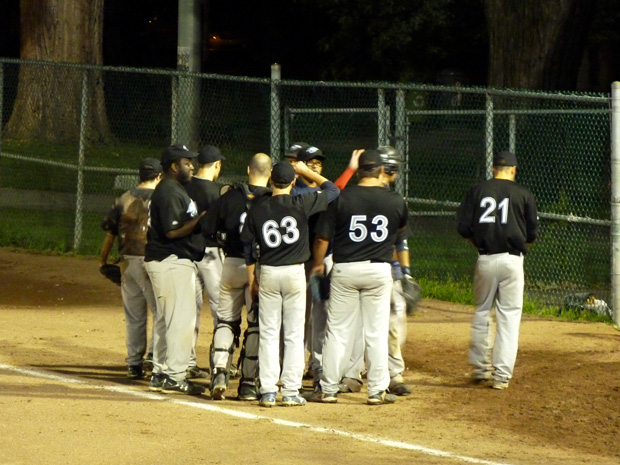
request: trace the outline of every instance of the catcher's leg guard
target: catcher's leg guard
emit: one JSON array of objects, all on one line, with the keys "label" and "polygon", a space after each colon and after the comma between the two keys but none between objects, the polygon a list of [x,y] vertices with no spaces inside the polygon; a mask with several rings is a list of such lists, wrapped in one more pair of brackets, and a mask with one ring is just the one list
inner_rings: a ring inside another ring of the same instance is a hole
[{"label": "catcher's leg guard", "polygon": [[241,319],[232,321],[219,320],[214,334],[213,341],[211,345],[210,356],[212,371],[211,382],[213,386],[217,375],[225,371],[226,375],[226,386],[228,386],[229,380],[229,374],[234,352],[239,345]]},{"label": "catcher's leg guard", "polygon": [[258,322],[253,323],[248,323],[248,327],[244,333],[243,342],[239,363],[240,365],[241,377],[240,384],[245,383],[255,384],[256,380],[258,377],[258,361],[259,339],[259,331]]}]

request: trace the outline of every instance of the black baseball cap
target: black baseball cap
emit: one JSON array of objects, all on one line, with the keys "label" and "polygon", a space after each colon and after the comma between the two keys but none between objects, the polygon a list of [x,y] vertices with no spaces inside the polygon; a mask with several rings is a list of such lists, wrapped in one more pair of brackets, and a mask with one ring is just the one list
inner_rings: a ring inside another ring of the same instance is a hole
[{"label": "black baseball cap", "polygon": [[310,146],[305,148],[300,149],[297,155],[297,159],[304,162],[308,161],[312,159],[317,159],[322,161],[326,159],[321,150],[314,146]]},{"label": "black baseball cap", "polygon": [[206,145],[198,152],[198,162],[202,164],[206,164],[213,163],[217,161],[226,159],[221,153],[220,149],[214,146],[210,145]]},{"label": "black baseball cap", "polygon": [[359,160],[359,167],[363,169],[371,169],[375,167],[384,165],[383,156],[382,158],[381,152],[375,149],[367,149],[360,155]]},{"label": "black baseball cap", "polygon": [[165,149],[162,153],[160,161],[162,165],[169,165],[174,162],[182,158],[192,159],[197,157],[197,154],[188,150],[186,146],[181,144],[172,144]]},{"label": "black baseball cap", "polygon": [[296,173],[293,167],[290,163],[286,162],[278,162],[273,166],[271,174],[271,179],[274,184],[287,185],[291,183],[295,178]]},{"label": "black baseball cap", "polygon": [[304,142],[294,142],[286,151],[284,156],[288,158],[293,158],[297,159],[299,151],[306,148],[311,146],[308,143]]},{"label": "black baseball cap", "polygon": [[504,151],[495,155],[493,161],[493,166],[517,166],[517,160],[516,155],[512,152],[508,151]]},{"label": "black baseball cap", "polygon": [[162,166],[159,160],[152,158],[146,158],[141,161],[139,167],[139,174],[141,178],[146,177],[152,174],[158,174],[162,173]]}]

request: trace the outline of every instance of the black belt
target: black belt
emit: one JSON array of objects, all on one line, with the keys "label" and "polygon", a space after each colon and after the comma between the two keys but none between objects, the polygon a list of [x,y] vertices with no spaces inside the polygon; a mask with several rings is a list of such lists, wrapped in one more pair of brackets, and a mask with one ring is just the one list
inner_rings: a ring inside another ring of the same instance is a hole
[{"label": "black belt", "polygon": [[518,251],[509,251],[497,252],[493,252],[483,251],[479,250],[479,255],[491,255],[498,254],[507,253],[511,255],[517,256],[521,256],[522,254],[522,252]]}]

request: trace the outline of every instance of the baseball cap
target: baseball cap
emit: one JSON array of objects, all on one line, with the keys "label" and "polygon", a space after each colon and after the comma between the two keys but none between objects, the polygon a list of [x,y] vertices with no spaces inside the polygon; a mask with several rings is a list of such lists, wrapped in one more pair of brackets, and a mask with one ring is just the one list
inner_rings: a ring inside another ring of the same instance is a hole
[{"label": "baseball cap", "polygon": [[168,165],[182,158],[187,158],[192,159],[197,157],[197,154],[188,150],[186,146],[181,144],[172,144],[165,149],[162,153],[160,161],[162,165]]},{"label": "baseball cap", "polygon": [[160,161],[154,158],[146,158],[140,161],[139,170],[139,174],[141,178],[148,176],[152,174],[159,174],[163,172],[162,167]]},{"label": "baseball cap", "polygon": [[495,155],[493,161],[493,166],[517,166],[517,159],[515,154],[509,151],[504,151]]},{"label": "baseball cap", "polygon": [[298,152],[303,149],[304,149],[311,146],[307,143],[303,142],[295,142],[289,147],[284,156],[289,158],[293,158],[297,159],[298,157]]},{"label": "baseball cap", "polygon": [[382,153],[375,149],[367,149],[360,155],[359,160],[359,167],[365,169],[371,169],[378,166],[382,166],[384,163],[381,154]]},{"label": "baseball cap", "polygon": [[273,183],[283,185],[287,185],[291,183],[295,178],[296,174],[293,167],[290,163],[286,162],[278,162],[273,166],[271,174],[271,178]]},{"label": "baseball cap", "polygon": [[304,162],[308,161],[312,159],[317,159],[322,161],[326,159],[321,150],[314,146],[310,146],[305,148],[300,149],[297,155],[297,159]]},{"label": "baseball cap", "polygon": [[206,164],[213,163],[217,161],[226,159],[221,153],[220,149],[214,146],[209,145],[205,145],[198,153],[198,162],[202,164]]}]

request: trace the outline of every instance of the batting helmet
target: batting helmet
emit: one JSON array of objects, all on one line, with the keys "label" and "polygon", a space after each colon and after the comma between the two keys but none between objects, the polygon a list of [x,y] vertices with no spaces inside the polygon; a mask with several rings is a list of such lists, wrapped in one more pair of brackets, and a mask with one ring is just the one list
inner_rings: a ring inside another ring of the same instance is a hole
[{"label": "batting helmet", "polygon": [[386,174],[392,174],[398,171],[400,166],[404,164],[404,161],[402,155],[399,150],[391,146],[381,146],[376,148],[379,151],[384,163]]}]

